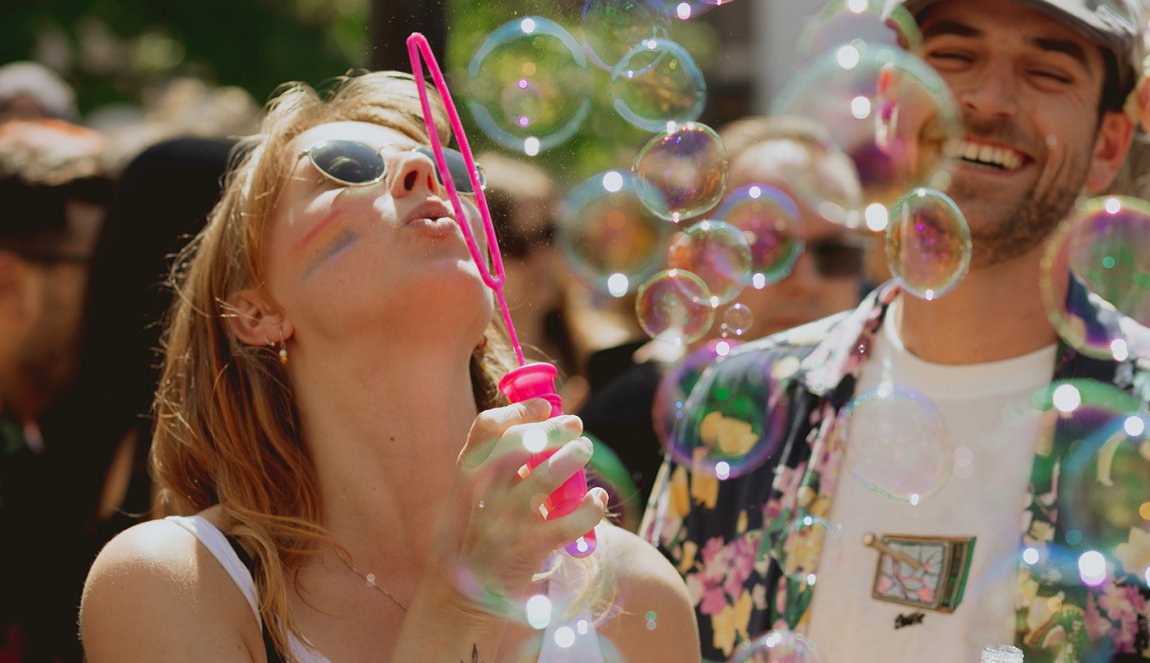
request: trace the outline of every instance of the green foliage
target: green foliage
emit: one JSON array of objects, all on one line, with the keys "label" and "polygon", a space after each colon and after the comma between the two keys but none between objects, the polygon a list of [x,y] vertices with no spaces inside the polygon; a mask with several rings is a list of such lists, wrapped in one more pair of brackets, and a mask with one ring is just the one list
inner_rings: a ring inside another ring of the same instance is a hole
[{"label": "green foliage", "polygon": [[17,0],[5,8],[5,20],[0,22],[0,62],[33,58],[47,50],[47,61],[62,68],[66,78],[75,86],[82,112],[103,104],[119,102],[137,103],[148,86],[173,75],[195,75],[217,85],[239,85],[262,103],[279,84],[293,79],[319,83],[363,63],[367,47],[367,3],[362,0],[276,2],[272,0],[161,0]]}]

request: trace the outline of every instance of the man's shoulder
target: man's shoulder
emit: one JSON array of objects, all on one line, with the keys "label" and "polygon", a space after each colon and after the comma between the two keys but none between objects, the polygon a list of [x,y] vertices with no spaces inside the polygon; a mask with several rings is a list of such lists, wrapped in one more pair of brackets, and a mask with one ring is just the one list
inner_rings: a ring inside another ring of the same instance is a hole
[{"label": "man's shoulder", "polygon": [[779,332],[744,344],[737,349],[737,353],[756,352],[767,352],[795,356],[801,358],[808,354],[821,344],[834,336],[839,323],[850,316],[853,310],[848,310],[808,323]]}]

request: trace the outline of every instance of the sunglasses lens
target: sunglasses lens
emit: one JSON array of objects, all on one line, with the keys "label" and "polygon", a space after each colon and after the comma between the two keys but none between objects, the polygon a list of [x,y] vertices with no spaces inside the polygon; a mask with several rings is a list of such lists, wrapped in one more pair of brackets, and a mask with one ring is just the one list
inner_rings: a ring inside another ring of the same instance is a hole
[{"label": "sunglasses lens", "polygon": [[815,261],[816,268],[820,274],[826,277],[853,277],[861,273],[863,265],[863,249],[857,246],[835,241],[809,243],[807,247]]},{"label": "sunglasses lens", "polygon": [[[465,160],[461,152],[448,148],[443,148],[443,155],[457,191],[461,193],[474,193]],[[422,146],[415,150],[436,163],[434,152],[430,147]],[[485,188],[486,178],[483,169],[477,165],[479,176],[480,186]],[[444,179],[437,166],[437,174],[440,184],[444,184]]]},{"label": "sunglasses lens", "polygon": [[354,141],[334,140],[321,143],[311,148],[308,153],[315,166],[327,175],[341,182],[354,185],[367,184],[379,181],[385,172],[385,163],[378,151],[365,144]]}]

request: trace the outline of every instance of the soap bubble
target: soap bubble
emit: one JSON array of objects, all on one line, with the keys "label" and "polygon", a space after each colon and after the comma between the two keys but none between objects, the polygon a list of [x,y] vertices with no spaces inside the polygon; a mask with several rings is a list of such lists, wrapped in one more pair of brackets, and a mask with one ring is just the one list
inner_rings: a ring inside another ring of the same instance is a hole
[{"label": "soap bubble", "polygon": [[914,17],[902,6],[896,6],[889,13],[885,11],[886,0],[831,0],[818,12],[808,17],[798,38],[798,52],[805,58],[811,58],[826,53],[844,45],[860,42],[866,42],[900,48],[918,54],[922,48],[922,36]]},{"label": "soap bubble", "polygon": [[617,525],[632,530],[637,530],[645,504],[634,479],[628,469],[611,447],[601,442],[585,430],[583,435],[593,441],[594,453],[587,466],[587,479],[589,487],[603,487],[608,493],[608,509],[618,518]]},{"label": "soap bubble", "polygon": [[635,304],[639,324],[648,335],[680,345],[690,344],[700,339],[709,331],[714,319],[714,309],[709,305],[710,294],[705,283],[697,275],[681,270],[672,269],[660,272],[639,287]]},{"label": "soap bubble", "polygon": [[[783,529],[769,535],[769,555],[777,561],[784,574],[798,584],[816,585],[819,578],[827,576],[839,568],[843,559],[844,547],[844,527],[840,524],[834,524],[822,517],[802,512]],[[814,500],[812,488],[807,487],[800,490],[810,494],[810,499]],[[807,504],[807,508],[817,505]]]},{"label": "soap bubble", "polygon": [[577,41],[560,25],[543,17],[528,17],[508,22],[489,35],[473,56],[468,67],[470,93],[467,104],[480,128],[493,140],[504,148],[533,155],[565,142],[580,129],[589,112],[590,102],[585,86],[587,71],[585,54]]},{"label": "soap bubble", "polygon": [[662,0],[586,0],[582,10],[583,43],[592,61],[608,71],[613,70],[622,57],[637,44],[647,39],[667,37],[670,24],[670,15]]},{"label": "soap bubble", "polygon": [[573,273],[591,288],[618,297],[634,291],[664,266],[666,243],[671,232],[670,225],[649,213],[638,198],[636,180],[631,173],[623,171],[609,171],[593,176],[571,190],[560,207],[557,223],[557,243]]},{"label": "soap bubble", "polygon": [[719,221],[704,220],[676,235],[668,251],[668,266],[690,272],[701,278],[708,287],[710,298],[706,303],[714,307],[731,302],[750,280],[751,252],[748,242],[740,230],[729,224]]},{"label": "soap bubble", "polygon": [[687,399],[684,416],[672,430],[666,450],[673,460],[694,472],[724,479],[740,476],[754,470],[776,452],[785,436],[785,426],[789,400],[785,387],[785,380],[774,374],[775,364],[754,352],[732,354],[713,363],[706,371]]},{"label": "soap bubble", "polygon": [[[1062,478],[1058,498],[1060,522],[1079,544],[1075,549],[1093,551],[1112,565],[1115,572],[1125,572],[1141,584],[1146,583],[1150,563],[1150,496],[1145,483],[1150,474],[1150,414],[1143,412],[1128,412],[1115,415],[1088,430],[1082,438],[1072,443],[1062,468]],[[1088,585],[1099,583],[1083,578]]]},{"label": "soap bubble", "polygon": [[734,652],[728,663],[823,663],[822,658],[817,647],[803,635],[784,630],[772,630],[742,643]]},{"label": "soap bubble", "polygon": [[727,222],[742,231],[750,246],[752,266],[751,282],[757,287],[774,284],[787,276],[803,250],[803,243],[798,238],[800,222],[799,210],[794,200],[778,188],[764,184],[752,184],[737,188],[729,194],[713,215],[717,219]]},{"label": "soap bubble", "polygon": [[929,301],[945,294],[958,284],[966,274],[969,266],[972,248],[971,234],[964,216],[952,199],[938,191],[919,188],[899,199],[891,211],[885,237],[885,245],[888,265],[893,276],[904,290]]},{"label": "soap bubble", "polygon": [[953,449],[942,419],[930,399],[916,390],[883,384],[856,397],[840,412],[839,431],[845,442],[846,455],[845,464],[851,474],[870,490],[892,500],[915,505],[941,489],[950,476],[953,459]]},{"label": "soap bubble", "polygon": [[668,122],[683,123],[696,120],[702,112],[706,98],[706,87],[703,75],[688,52],[680,45],[667,39],[651,38],[640,42],[620,59],[611,75],[611,91],[614,107],[621,117],[639,128],[652,132],[665,131]]},{"label": "soap bubble", "polygon": [[653,428],[662,445],[671,444],[669,436],[676,423],[686,417],[686,405],[687,399],[702,373],[715,360],[727,356],[740,342],[720,339],[714,339],[692,351],[670,367],[661,379],[653,401],[652,414]]},{"label": "soap bubble", "polygon": [[946,190],[957,157],[952,153],[963,134],[960,113],[947,85],[931,67],[918,58],[894,47],[864,43],[845,45],[816,59],[794,76],[772,104],[772,114],[793,114],[811,118],[827,128],[835,144],[853,160],[863,189],[863,207],[888,208],[902,195],[918,186]]},{"label": "soap bubble", "polygon": [[696,216],[714,207],[725,193],[728,174],[727,156],[717,132],[705,125],[688,121],[685,125],[669,124],[666,131],[653,137],[637,154],[633,168],[639,182],[640,198],[648,209],[658,217],[675,222]]},{"label": "soap bubble", "polygon": [[[1121,360],[1150,351],[1145,331],[1133,325],[1150,326],[1150,203],[1130,197],[1105,196],[1092,199],[1080,205],[1049,237],[1041,264],[1042,297],[1049,319],[1066,342],[1078,350],[1092,357]],[[1103,308],[1101,320],[1088,323],[1087,296]],[[1087,292],[1068,293],[1068,269]]]},{"label": "soap bubble", "polygon": [[741,337],[752,326],[754,319],[752,310],[748,306],[737,302],[730,305],[722,315],[721,320],[721,327],[724,339],[730,336]]}]

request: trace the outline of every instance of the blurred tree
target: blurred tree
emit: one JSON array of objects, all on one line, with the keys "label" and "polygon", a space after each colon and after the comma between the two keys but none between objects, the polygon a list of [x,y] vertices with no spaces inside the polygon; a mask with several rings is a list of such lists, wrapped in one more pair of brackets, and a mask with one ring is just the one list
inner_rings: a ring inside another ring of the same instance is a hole
[{"label": "blurred tree", "polygon": [[317,84],[352,68],[367,65],[367,0],[293,0],[284,3],[271,0],[56,0],[8,0],[0,26],[0,62],[35,58],[60,71],[75,87],[82,112],[103,104],[139,101],[147,87],[176,75],[193,75],[219,85],[236,85],[247,89],[258,101],[266,100],[278,84],[293,79]]}]

